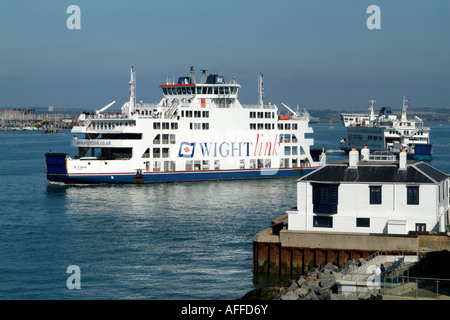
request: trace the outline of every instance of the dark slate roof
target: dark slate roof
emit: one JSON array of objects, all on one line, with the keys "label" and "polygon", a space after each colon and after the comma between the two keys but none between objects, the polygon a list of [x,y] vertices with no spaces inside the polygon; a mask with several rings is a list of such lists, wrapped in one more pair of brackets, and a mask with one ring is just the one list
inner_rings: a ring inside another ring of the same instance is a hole
[{"label": "dark slate roof", "polygon": [[343,163],[329,164],[299,179],[301,180],[308,181],[333,182],[361,182],[380,183],[384,182],[399,183],[438,183],[448,178],[448,175],[443,173],[427,164],[423,162],[412,164],[408,164],[406,170],[399,170],[398,165],[394,163],[382,164],[384,163],[371,163],[373,162],[363,163],[360,162],[356,168],[349,168],[347,164]]}]

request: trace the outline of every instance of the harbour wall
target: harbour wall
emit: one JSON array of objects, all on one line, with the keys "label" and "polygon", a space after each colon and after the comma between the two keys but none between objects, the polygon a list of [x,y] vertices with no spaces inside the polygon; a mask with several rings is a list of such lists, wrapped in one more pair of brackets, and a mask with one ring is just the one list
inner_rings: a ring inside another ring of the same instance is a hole
[{"label": "harbour wall", "polygon": [[429,249],[430,242],[446,240],[448,242],[449,237],[445,234],[421,234],[417,233],[404,235],[346,233],[330,233],[307,231],[294,231],[286,229],[287,219],[287,214],[272,221],[272,225],[255,235],[253,241],[253,265],[254,273],[258,273],[293,275],[299,275],[307,273],[312,267],[320,268],[330,263],[340,267],[352,259],[366,258],[375,253],[382,250],[387,254],[400,255],[416,255]]}]

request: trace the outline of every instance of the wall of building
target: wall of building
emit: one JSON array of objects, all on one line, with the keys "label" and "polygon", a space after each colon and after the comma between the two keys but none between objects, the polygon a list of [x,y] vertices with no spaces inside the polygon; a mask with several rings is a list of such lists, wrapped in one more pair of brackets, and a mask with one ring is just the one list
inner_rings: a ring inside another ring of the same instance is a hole
[{"label": "wall of building", "polygon": [[[438,202],[438,186],[433,184],[422,184],[419,188],[419,205],[407,205],[407,185],[390,183],[340,183],[338,193],[338,213],[328,215],[333,217],[333,228],[323,228],[313,227],[313,217],[317,214],[313,213],[312,187],[311,183],[300,180],[297,184],[297,211],[289,211],[289,221],[288,226],[289,230],[320,231],[326,232],[335,231],[341,232],[382,233],[398,233],[405,234],[416,229],[416,223],[426,223],[426,231],[439,231],[438,219],[439,209],[445,207],[445,202],[448,202],[448,196],[443,198],[441,193],[441,202]],[[370,191],[369,186],[379,186],[382,185],[382,204],[370,204]],[[356,218],[370,218],[370,227],[356,227]],[[388,221],[392,221],[388,227]]]}]

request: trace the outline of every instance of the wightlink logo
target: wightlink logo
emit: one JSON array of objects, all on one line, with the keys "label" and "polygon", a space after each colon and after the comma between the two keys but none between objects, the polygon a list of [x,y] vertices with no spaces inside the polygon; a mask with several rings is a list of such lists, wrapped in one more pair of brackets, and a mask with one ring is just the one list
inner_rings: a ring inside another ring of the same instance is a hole
[{"label": "wightlink logo", "polygon": [[271,140],[266,139],[263,134],[257,134],[255,143],[247,141],[248,142],[181,142],[178,156],[184,158],[193,158],[194,156],[206,158],[214,157],[215,158],[222,157],[220,158],[233,157],[248,157],[253,156],[255,157],[278,156],[278,151],[280,144],[278,137],[278,134]]}]

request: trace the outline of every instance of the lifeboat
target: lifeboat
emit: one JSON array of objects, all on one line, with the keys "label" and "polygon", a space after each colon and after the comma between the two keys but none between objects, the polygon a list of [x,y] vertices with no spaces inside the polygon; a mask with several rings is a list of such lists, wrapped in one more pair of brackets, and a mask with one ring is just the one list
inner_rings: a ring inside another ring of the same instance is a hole
[{"label": "lifeboat", "polygon": [[292,116],[288,115],[286,116],[280,116],[280,118],[278,119],[283,120],[287,120],[291,119]]}]

